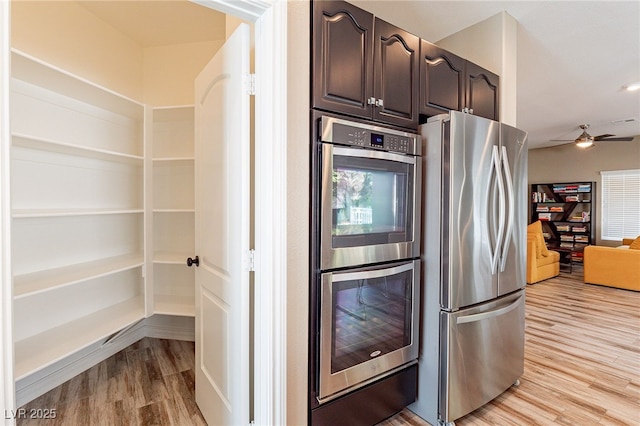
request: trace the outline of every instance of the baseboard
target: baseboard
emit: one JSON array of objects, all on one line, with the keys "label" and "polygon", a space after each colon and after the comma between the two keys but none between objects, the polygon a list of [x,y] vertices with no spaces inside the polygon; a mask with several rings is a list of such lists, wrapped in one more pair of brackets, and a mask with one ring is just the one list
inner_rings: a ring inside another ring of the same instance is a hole
[{"label": "baseboard", "polygon": [[193,317],[178,317],[163,315],[154,315],[139,322],[118,334],[102,341],[86,347],[63,359],[16,382],[15,386],[16,400],[16,406],[20,407],[58,386],[145,337],[178,340],[195,341],[195,323]]}]

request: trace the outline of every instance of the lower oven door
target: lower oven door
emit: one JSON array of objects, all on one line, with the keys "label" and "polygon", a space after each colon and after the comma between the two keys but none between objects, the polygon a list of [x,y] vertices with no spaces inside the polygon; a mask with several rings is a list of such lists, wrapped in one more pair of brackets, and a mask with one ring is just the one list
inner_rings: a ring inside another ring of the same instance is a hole
[{"label": "lower oven door", "polygon": [[322,274],[321,281],[319,381],[318,400],[323,402],[347,389],[356,388],[417,358],[418,354],[419,283],[420,267],[418,259],[404,262],[347,271],[333,272]]}]

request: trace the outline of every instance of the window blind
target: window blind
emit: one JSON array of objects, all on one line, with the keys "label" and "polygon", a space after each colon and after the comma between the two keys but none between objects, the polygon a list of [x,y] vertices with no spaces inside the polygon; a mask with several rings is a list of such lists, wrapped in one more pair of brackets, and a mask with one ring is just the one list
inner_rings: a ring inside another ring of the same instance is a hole
[{"label": "window blind", "polygon": [[631,170],[602,171],[602,191],[601,216],[601,239],[606,240],[620,240],[624,238],[634,238],[640,235],[640,168]]}]

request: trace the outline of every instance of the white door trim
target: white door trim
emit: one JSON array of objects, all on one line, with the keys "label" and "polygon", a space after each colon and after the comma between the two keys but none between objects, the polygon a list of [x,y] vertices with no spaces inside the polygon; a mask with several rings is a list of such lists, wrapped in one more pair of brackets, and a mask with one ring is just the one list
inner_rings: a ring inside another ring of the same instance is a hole
[{"label": "white door trim", "polygon": [[0,360],[0,409],[4,415],[6,424],[13,424],[11,412],[15,413],[15,400],[13,366],[12,308],[11,237],[10,162],[10,152],[11,140],[9,122],[9,98],[10,64],[10,2],[0,1],[0,8],[0,256],[0,343],[1,347]]},{"label": "white door trim", "polygon": [[254,425],[285,425],[287,409],[286,316],[287,257],[286,253],[287,195],[286,175],[287,153],[286,139],[287,119],[287,0],[262,1],[258,0],[192,0],[199,4],[253,22],[255,26],[255,71],[256,75],[255,120],[255,211],[260,213],[255,215],[255,267],[254,356]]}]

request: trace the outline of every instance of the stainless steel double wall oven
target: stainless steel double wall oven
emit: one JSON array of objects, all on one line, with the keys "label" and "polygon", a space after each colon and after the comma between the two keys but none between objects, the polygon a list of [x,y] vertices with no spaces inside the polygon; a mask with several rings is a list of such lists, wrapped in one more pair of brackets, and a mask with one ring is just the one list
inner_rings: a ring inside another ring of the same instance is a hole
[{"label": "stainless steel double wall oven", "polygon": [[319,112],[313,112],[312,209],[311,348],[311,408],[333,403],[358,389],[364,388],[417,362],[420,289],[420,243],[422,162],[420,158],[421,136],[396,128],[390,128]]}]

